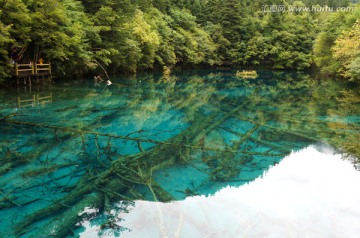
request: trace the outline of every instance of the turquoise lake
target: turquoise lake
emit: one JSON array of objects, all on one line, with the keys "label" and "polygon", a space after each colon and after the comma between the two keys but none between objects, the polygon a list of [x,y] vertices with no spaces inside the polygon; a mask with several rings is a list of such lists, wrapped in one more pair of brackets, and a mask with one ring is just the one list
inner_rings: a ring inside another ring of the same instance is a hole
[{"label": "turquoise lake", "polygon": [[[308,74],[297,72],[260,72],[257,79],[235,77],[235,71],[207,71],[176,72],[167,78],[159,74],[141,74],[132,77],[112,78],[112,84],[87,80],[57,80],[51,85],[36,84],[4,89],[0,89],[0,237],[122,237],[131,234],[131,229],[119,223],[122,214],[128,214],[131,207],[136,207],[137,201],[149,201],[166,206],[176,201],[180,202],[195,197],[211,197],[224,188],[245,186],[263,175],[270,168],[280,165],[284,157],[308,147],[327,148],[358,166],[360,155],[360,87],[343,81],[315,79]],[[87,236],[81,236],[84,221],[98,225],[98,229]],[[191,206],[191,213],[197,214],[197,206]],[[253,235],[249,231],[246,237],[261,237]],[[179,233],[173,237],[189,237]],[[149,233],[149,238],[161,236]]]}]

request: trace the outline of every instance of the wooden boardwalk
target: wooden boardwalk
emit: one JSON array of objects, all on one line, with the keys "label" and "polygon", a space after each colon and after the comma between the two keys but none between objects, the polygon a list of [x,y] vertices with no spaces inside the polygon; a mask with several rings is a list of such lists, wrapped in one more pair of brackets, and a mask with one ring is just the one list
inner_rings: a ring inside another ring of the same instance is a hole
[{"label": "wooden boardwalk", "polygon": [[14,74],[17,80],[17,84],[19,84],[19,79],[23,78],[24,80],[24,84],[26,84],[26,80],[28,80],[29,84],[31,84],[31,79],[34,78],[38,80],[39,80],[39,78],[49,77],[50,79],[51,75],[51,65],[50,63],[46,64],[40,63],[42,64],[33,63],[31,62],[27,64],[21,64],[15,63],[14,70]]}]

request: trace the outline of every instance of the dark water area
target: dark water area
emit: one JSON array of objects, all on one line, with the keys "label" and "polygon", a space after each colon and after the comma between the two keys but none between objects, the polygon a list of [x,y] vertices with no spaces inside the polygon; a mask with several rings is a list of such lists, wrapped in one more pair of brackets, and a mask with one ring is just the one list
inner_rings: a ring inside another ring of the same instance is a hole
[{"label": "dark water area", "polygon": [[[360,120],[360,88],[342,81],[312,79],[308,74],[293,72],[261,72],[256,80],[236,77],[233,71],[205,71],[178,72],[168,77],[154,74],[144,74],[126,78],[112,78],[112,85],[91,80],[67,81],[58,80],[52,85],[36,85],[0,90],[0,237],[74,237],[76,227],[82,219],[96,219],[101,226],[98,236],[110,230],[114,236],[119,235],[124,228],[115,224],[114,218],[109,211],[120,201],[122,205],[116,209],[123,212],[137,200],[164,202],[180,201],[188,197],[200,195],[210,196],[226,186],[238,187],[253,181],[293,151],[297,151],[310,145],[325,145],[354,158],[360,158],[359,142]],[[87,208],[93,208],[96,212],[90,217],[80,212]]]}]

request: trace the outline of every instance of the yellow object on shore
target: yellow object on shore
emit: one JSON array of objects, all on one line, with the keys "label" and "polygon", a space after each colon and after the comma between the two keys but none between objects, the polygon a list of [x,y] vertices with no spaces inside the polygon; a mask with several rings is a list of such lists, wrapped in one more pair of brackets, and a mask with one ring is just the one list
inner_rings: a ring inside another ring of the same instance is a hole
[{"label": "yellow object on shore", "polygon": [[258,76],[257,72],[254,70],[250,71],[244,70],[240,71],[237,71],[236,73],[236,77],[247,78],[257,78]]}]

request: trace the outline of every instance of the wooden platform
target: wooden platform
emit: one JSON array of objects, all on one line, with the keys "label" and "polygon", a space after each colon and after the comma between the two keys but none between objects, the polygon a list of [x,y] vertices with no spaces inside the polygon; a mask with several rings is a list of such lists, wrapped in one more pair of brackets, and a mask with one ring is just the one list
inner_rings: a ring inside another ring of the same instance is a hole
[{"label": "wooden platform", "polygon": [[24,84],[26,84],[26,80],[28,80],[29,84],[31,84],[31,79],[34,78],[38,80],[41,78],[47,77],[51,77],[51,65],[50,63],[46,64],[38,64],[34,63],[22,64],[15,63],[14,68],[14,76],[15,76],[17,80],[17,84],[19,84],[19,79],[23,79],[24,80]]}]

